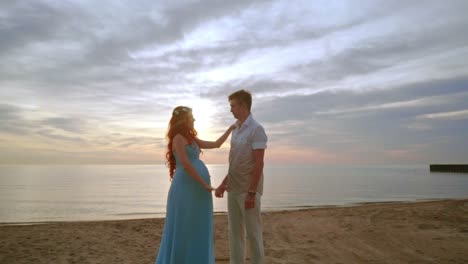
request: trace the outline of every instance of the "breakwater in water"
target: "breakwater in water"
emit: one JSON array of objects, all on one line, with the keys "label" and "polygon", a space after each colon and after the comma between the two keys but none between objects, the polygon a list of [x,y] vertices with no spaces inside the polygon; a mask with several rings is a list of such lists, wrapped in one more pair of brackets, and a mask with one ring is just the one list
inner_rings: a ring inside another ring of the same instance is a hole
[{"label": "breakwater in water", "polygon": [[431,164],[430,167],[430,171],[433,172],[451,172],[464,173],[468,173],[468,164]]}]

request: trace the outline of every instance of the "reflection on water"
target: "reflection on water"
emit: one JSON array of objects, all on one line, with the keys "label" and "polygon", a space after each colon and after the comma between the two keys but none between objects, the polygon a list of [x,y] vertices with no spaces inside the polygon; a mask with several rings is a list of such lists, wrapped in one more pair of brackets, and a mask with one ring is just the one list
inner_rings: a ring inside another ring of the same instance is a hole
[{"label": "reflection on water", "polygon": [[[167,169],[164,165],[86,165],[48,166],[38,165],[36,166],[0,166],[0,222],[27,222],[93,220],[161,217],[165,215],[166,197],[170,184]],[[375,166],[369,167],[335,166],[271,166],[265,168],[264,194],[261,205],[265,211],[307,206],[342,205],[351,203],[395,201],[406,201],[422,199],[468,198],[468,175],[453,173],[430,173],[427,166]],[[213,185],[217,186],[227,173],[227,165],[209,165]],[[226,212],[226,199],[214,198],[214,207],[217,212]]]}]

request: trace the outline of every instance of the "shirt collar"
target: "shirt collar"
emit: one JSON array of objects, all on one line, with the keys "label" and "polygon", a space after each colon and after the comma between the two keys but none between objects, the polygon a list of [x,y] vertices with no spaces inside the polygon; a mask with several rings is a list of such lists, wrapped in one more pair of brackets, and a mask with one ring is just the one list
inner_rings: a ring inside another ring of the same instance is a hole
[{"label": "shirt collar", "polygon": [[[242,127],[247,126],[247,127],[252,123],[253,119],[252,114],[250,113],[246,120],[242,123]],[[239,128],[240,130],[241,126],[240,123],[238,122],[240,121],[235,122],[238,124],[236,124],[237,128]]]}]

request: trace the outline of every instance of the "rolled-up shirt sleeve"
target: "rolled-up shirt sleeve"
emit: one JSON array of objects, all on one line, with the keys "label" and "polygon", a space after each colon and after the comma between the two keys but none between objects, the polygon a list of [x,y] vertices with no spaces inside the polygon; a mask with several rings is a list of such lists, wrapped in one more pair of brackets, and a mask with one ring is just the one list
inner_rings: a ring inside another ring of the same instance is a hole
[{"label": "rolled-up shirt sleeve", "polygon": [[258,149],[266,149],[267,147],[267,141],[268,139],[264,129],[262,126],[258,126],[255,130],[253,137],[252,144],[252,148],[253,150]]}]

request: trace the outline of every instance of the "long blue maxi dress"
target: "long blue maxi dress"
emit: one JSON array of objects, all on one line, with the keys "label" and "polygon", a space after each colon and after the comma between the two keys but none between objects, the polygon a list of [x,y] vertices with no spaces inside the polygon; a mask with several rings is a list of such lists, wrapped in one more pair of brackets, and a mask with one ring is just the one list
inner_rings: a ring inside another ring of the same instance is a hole
[{"label": "long blue maxi dress", "polygon": [[[176,168],[172,182],[168,193],[166,217],[163,233],[156,264],[214,264],[215,259],[214,254],[213,219],[213,207],[212,194],[207,191],[188,174],[182,166],[176,154]],[[206,182],[210,185],[210,176],[207,168],[203,162],[199,159],[200,150],[197,144],[185,145],[186,153],[192,165]]]}]

